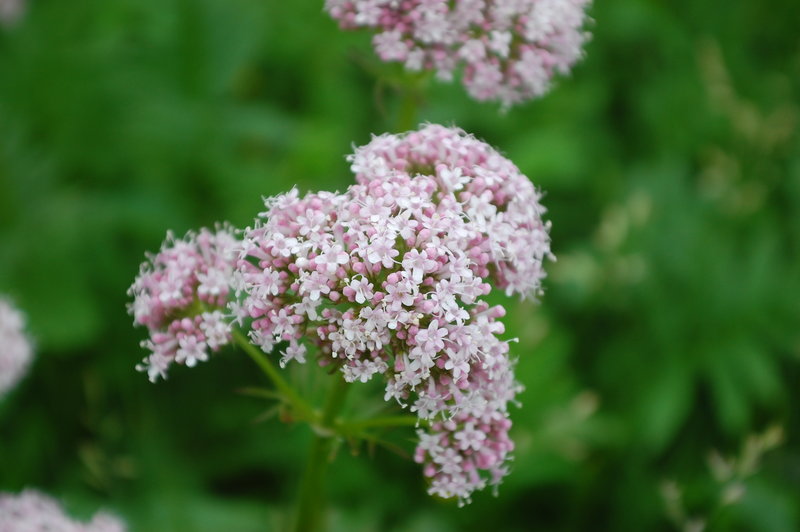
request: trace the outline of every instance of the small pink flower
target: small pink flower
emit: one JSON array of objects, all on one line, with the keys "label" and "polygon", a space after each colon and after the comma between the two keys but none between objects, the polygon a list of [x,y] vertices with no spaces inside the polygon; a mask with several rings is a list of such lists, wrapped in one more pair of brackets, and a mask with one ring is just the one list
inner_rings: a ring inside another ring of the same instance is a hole
[{"label": "small pink flower", "polygon": [[280,361],[280,365],[283,369],[290,360],[295,360],[299,363],[305,363],[306,361],[305,356],[307,352],[307,347],[292,340],[283,353],[283,356]]},{"label": "small pink flower", "polygon": [[430,324],[427,329],[421,329],[417,334],[415,338],[419,346],[424,350],[430,352],[436,352],[442,350],[444,347],[443,339],[448,333],[447,329],[443,328],[439,328],[437,323],[434,319]]}]

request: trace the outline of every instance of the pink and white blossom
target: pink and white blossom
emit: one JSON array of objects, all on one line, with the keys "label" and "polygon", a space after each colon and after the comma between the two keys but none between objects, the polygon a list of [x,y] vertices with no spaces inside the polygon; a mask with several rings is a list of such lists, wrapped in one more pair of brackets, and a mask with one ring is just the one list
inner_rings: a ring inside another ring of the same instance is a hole
[{"label": "pink and white blossom", "polygon": [[591,0],[326,0],[326,10],[346,30],[365,28],[375,31],[372,41],[376,53],[384,61],[401,62],[411,71],[432,70],[440,79],[450,80],[456,67],[463,64],[463,82],[469,94],[477,100],[499,101],[505,107],[542,95],[549,89],[552,77],[557,74],[566,74],[580,58],[588,35],[584,28],[587,18],[585,12]]},{"label": "pink and white blossom", "polygon": [[[428,125],[405,135],[380,135],[348,157],[357,182],[342,193],[315,193],[302,197],[295,191],[269,200],[253,227],[244,230],[235,283],[242,291],[241,311],[250,319],[249,338],[266,352],[286,343],[280,363],[306,363],[306,344],[316,344],[318,363],[340,369],[347,382],[366,382],[380,374],[386,381],[386,401],[396,401],[427,423],[415,455],[430,481],[430,494],[467,501],[473,491],[501,481],[513,445],[507,435],[511,424],[506,408],[520,388],[514,379],[508,341],[501,339],[503,307],[490,307],[483,299],[491,291],[490,281],[510,294],[540,295],[544,261],[552,258],[540,193],[513,164],[489,146],[457,129]],[[430,19],[424,35],[432,39],[447,28]],[[501,47],[504,37],[499,35],[490,46]]]},{"label": "pink and white blossom", "polygon": [[[220,228],[216,233],[203,228],[199,233],[189,233],[184,239],[176,240],[169,232],[160,252],[148,256],[148,261],[142,264],[139,274],[128,292],[134,299],[128,308],[134,317],[134,324],[146,327],[150,335],[141,345],[151,352],[136,369],[147,372],[153,383],[159,377],[166,378],[168,368],[173,362],[191,367],[208,359],[210,351],[215,351],[230,341],[232,315],[227,313],[226,308],[233,290],[234,266],[240,246],[229,228]],[[276,291],[276,279],[262,271],[260,293],[263,298]]]}]

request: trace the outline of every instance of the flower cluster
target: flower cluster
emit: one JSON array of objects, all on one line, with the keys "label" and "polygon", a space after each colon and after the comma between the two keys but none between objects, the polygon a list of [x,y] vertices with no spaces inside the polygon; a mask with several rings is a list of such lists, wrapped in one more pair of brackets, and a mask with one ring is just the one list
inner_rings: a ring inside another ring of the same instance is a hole
[{"label": "flower cluster", "polygon": [[229,228],[221,228],[214,233],[204,228],[198,234],[190,233],[183,239],[176,240],[170,233],[160,252],[148,256],[148,261],[142,264],[139,275],[127,293],[135,299],[128,309],[134,315],[134,323],[148,328],[150,337],[141,344],[152,353],[136,369],[147,372],[151,381],[166,377],[166,371],[173,362],[193,366],[199,361],[207,361],[209,350],[214,351],[230,341],[231,327],[225,311],[228,303],[237,250],[240,245]]},{"label": "flower cluster", "polygon": [[267,353],[283,344],[281,366],[290,361],[305,362],[308,342],[317,345],[321,364],[338,366],[346,380],[366,382],[378,373],[387,377],[386,398],[412,410],[428,427],[421,431],[416,456],[430,480],[430,494],[467,501],[473,491],[498,482],[506,473],[505,463],[513,445],[507,435],[511,425],[506,408],[520,387],[515,382],[507,342],[501,340],[503,307],[491,307],[480,298],[490,293],[489,279],[510,294],[530,295],[540,291],[543,259],[550,257],[548,225],[543,222],[538,192],[513,164],[489,146],[457,130],[431,125],[405,135],[383,135],[358,150],[349,158],[358,183],[342,194],[320,193],[300,197],[296,190],[267,201],[267,209],[253,227],[245,230],[239,266],[244,297],[241,308],[252,320],[249,337]]},{"label": "flower cluster", "polygon": [[508,341],[502,341],[504,308],[485,302],[493,283],[510,295],[534,296],[540,294],[544,260],[551,258],[548,226],[538,192],[516,166],[486,144],[454,128],[430,125],[404,135],[382,135],[356,150],[348,159],[357,182],[342,193],[322,192],[301,197],[297,190],[266,200],[266,209],[238,241],[229,229],[189,235],[181,241],[170,237],[158,254],[150,256],[130,290],[135,323],[148,327],[151,337],[142,344],[152,352],[141,367],[155,381],[173,361],[191,366],[231,339],[231,320],[249,319],[249,339],[268,354],[280,347],[282,367],[291,361],[306,363],[309,345],[316,346],[319,364],[340,370],[347,382],[366,382],[380,374],[386,381],[385,397],[416,413],[421,423],[415,457],[430,480],[430,494],[467,501],[473,491],[502,480],[513,444],[507,435],[511,426],[507,408],[521,387],[515,382]]},{"label": "flower cluster", "polygon": [[544,94],[548,90],[553,74],[566,74],[580,57],[588,34],[583,31],[589,0],[326,0],[326,10],[346,29],[367,28],[374,29],[373,46],[382,60],[402,62],[409,71],[434,70],[441,79],[449,80],[459,64],[463,63],[463,82],[469,94],[479,101],[499,101],[506,107]]},{"label": "flower cluster", "polygon": [[25,317],[5,299],[0,298],[0,398],[17,384],[27,372],[32,359],[32,347],[29,339],[24,332],[25,326]]},{"label": "flower cluster", "polygon": [[17,495],[4,493],[0,495],[0,532],[23,532],[46,531],[73,532],[123,532],[127,529],[124,524],[117,518],[105,513],[97,513],[88,524],[75,521],[66,515],[54,499],[42,493],[32,490],[27,490]]},{"label": "flower cluster", "polygon": [[549,241],[549,224],[541,222],[545,210],[540,203],[541,196],[526,176],[510,161],[489,145],[466,134],[460,129],[430,124],[404,135],[385,134],[374,138],[369,144],[356,149],[348,159],[358,182],[362,183],[400,173],[412,176],[424,174],[434,179],[443,193],[454,196],[471,229],[480,234],[479,240],[471,243],[470,258],[480,265],[478,272],[484,278],[488,276],[487,266],[492,265],[494,282],[509,295],[538,296],[545,273],[542,268],[543,259],[551,257]]}]

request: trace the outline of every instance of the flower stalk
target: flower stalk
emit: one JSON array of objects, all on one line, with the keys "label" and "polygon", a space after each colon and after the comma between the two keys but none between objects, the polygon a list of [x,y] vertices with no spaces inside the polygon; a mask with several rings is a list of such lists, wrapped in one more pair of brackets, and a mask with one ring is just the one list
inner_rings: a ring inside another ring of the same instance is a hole
[{"label": "flower stalk", "polygon": [[332,457],[333,446],[337,435],[335,428],[336,419],[344,403],[349,385],[338,374],[331,385],[319,422],[312,426],[314,434],[307,465],[301,484],[299,498],[293,528],[294,532],[312,532],[320,530],[325,507],[324,500],[324,480],[328,465]]},{"label": "flower stalk", "polygon": [[236,343],[259,367],[262,371],[273,384],[283,398],[291,407],[295,419],[314,423],[319,415],[314,410],[281,375],[278,370],[261,350],[250,343],[244,335],[239,330],[234,330],[232,333],[233,338]]}]

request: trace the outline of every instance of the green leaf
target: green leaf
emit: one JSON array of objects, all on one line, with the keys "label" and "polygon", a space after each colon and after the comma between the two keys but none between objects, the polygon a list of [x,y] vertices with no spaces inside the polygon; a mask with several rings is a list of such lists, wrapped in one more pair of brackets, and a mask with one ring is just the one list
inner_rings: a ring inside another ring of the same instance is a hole
[{"label": "green leaf", "polygon": [[692,376],[686,367],[680,364],[680,360],[668,360],[658,371],[648,372],[653,381],[640,383],[642,391],[641,396],[637,401],[639,406],[636,418],[636,425],[638,437],[650,452],[658,452],[671,442],[689,413],[694,395],[694,386]]}]

